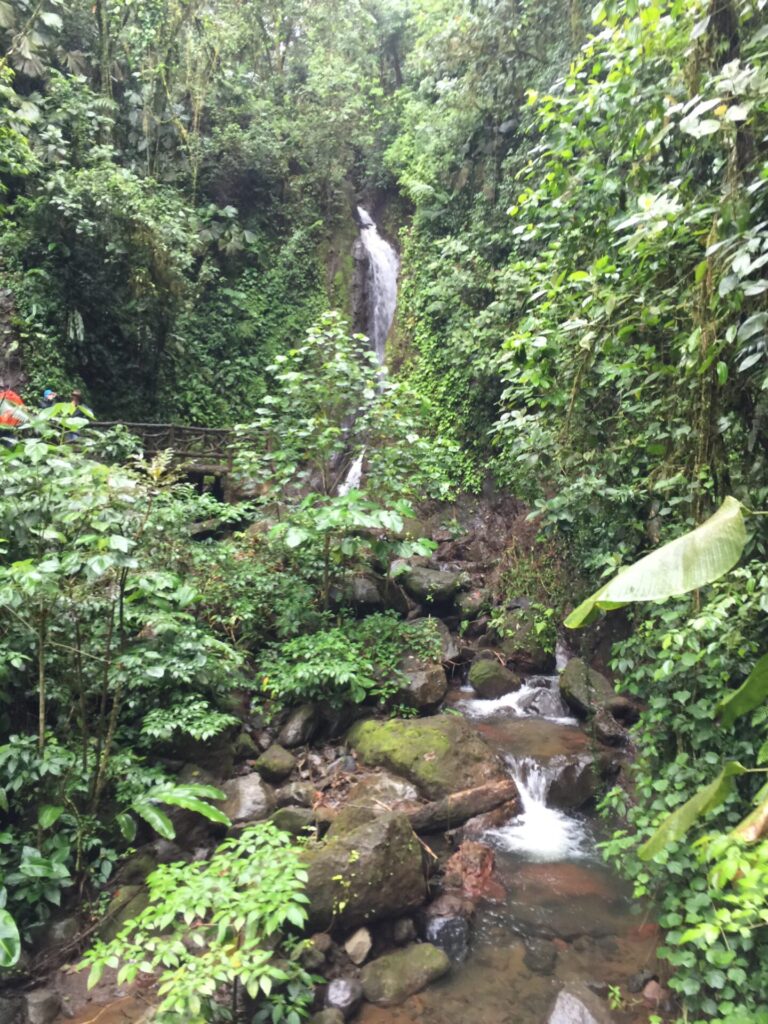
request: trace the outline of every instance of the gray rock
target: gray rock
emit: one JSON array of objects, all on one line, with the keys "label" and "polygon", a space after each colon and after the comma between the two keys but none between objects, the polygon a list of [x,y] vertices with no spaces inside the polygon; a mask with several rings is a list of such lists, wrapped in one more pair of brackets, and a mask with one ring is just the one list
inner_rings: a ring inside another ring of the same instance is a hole
[{"label": "gray rock", "polygon": [[60,994],[53,989],[41,988],[32,991],[26,994],[26,1011],[28,1024],[50,1024],[58,1015],[61,1009],[62,1003]]},{"label": "gray rock", "polygon": [[613,1019],[607,1008],[597,996],[592,993],[586,985],[570,984],[559,993],[553,1008],[547,1020],[547,1024],[612,1024]]},{"label": "gray rock", "polygon": [[407,593],[418,601],[427,605],[443,605],[450,604],[456,593],[467,585],[468,579],[465,574],[416,566],[412,566],[397,579],[402,584]]},{"label": "gray rock", "polygon": [[310,808],[302,807],[286,806],[275,811],[271,816],[271,820],[278,828],[295,836],[306,835],[308,830],[314,828],[314,815]]},{"label": "gray rock", "polygon": [[364,994],[368,1001],[383,1007],[398,1005],[450,970],[450,960],[443,951],[427,943],[413,945],[378,958],[363,968],[361,978]]},{"label": "gray rock", "polygon": [[338,1010],[345,1020],[350,1018],[355,1012],[362,1001],[363,995],[363,988],[360,981],[354,978],[339,978],[330,982],[326,994],[326,1008]]},{"label": "gray rock", "polygon": [[498,645],[507,658],[518,669],[526,673],[545,672],[555,667],[555,658],[553,653],[544,649],[538,637],[535,627],[535,615],[528,607],[520,607],[507,612],[498,628],[493,632],[498,639]]},{"label": "gray rock", "polygon": [[0,1024],[26,1024],[26,1007],[24,998],[20,996],[0,996]]},{"label": "gray rock", "polygon": [[490,596],[486,590],[476,588],[459,594],[456,599],[456,606],[463,620],[473,620],[478,618],[491,604]]},{"label": "gray rock", "polygon": [[553,973],[557,959],[557,951],[551,942],[531,938],[526,943],[526,951],[524,957],[524,964],[534,973],[548,975]]},{"label": "gray rock", "polygon": [[560,677],[560,690],[564,699],[577,715],[583,718],[596,712],[614,699],[616,695],[610,683],[606,677],[592,669],[580,658],[574,658],[569,660]]},{"label": "gray rock", "polygon": [[381,918],[398,916],[419,906],[424,900],[426,886],[420,845],[405,815],[392,814],[382,816],[347,833],[335,836],[324,843],[306,847],[301,855],[307,867],[308,879],[306,891],[309,901],[309,926],[321,930],[334,925],[351,929]]},{"label": "gray rock", "polygon": [[281,729],[278,738],[278,743],[283,747],[292,748],[309,742],[317,732],[319,726],[320,718],[317,708],[313,705],[304,705],[291,712],[287,720]]},{"label": "gray rock", "polygon": [[396,945],[403,946],[415,941],[417,936],[416,928],[413,920],[409,917],[404,917],[395,921],[393,927],[393,939]]},{"label": "gray rock", "polygon": [[624,746],[628,741],[629,737],[627,732],[616,720],[607,707],[602,707],[597,710],[591,723],[594,735],[597,740],[610,746]]},{"label": "gray rock", "polygon": [[334,1008],[329,1008],[313,1015],[309,1020],[309,1024],[344,1024],[344,1016],[341,1011]]},{"label": "gray rock", "polygon": [[138,915],[148,904],[148,894],[142,885],[124,885],[116,890],[108,906],[105,916],[98,929],[98,936],[105,942],[110,942],[121,929],[124,923]]},{"label": "gray rock", "polygon": [[289,776],[296,766],[296,758],[287,750],[279,744],[272,744],[256,761],[254,766],[259,774],[269,783],[279,783]]},{"label": "gray rock", "polygon": [[44,933],[38,945],[41,950],[48,950],[59,949],[68,945],[78,936],[81,928],[81,920],[77,914],[71,914],[49,922],[44,928]]},{"label": "gray rock", "polygon": [[255,772],[226,781],[221,787],[227,798],[220,805],[222,811],[229,817],[233,824],[266,819],[274,809],[275,804],[273,790],[262,779],[258,773]]},{"label": "gray rock", "polygon": [[397,695],[409,705],[419,709],[436,708],[444,698],[448,687],[445,671],[441,663],[422,660],[414,655],[407,655],[399,662],[398,669],[405,674],[408,680],[406,688]]},{"label": "gray rock", "polygon": [[237,762],[258,757],[259,753],[259,748],[254,740],[249,733],[243,730],[237,737],[233,745],[233,752]]},{"label": "gray rock", "polygon": [[478,696],[484,699],[496,699],[509,693],[518,691],[522,685],[522,681],[520,677],[494,659],[483,658],[475,661],[470,668],[468,679]]},{"label": "gray rock", "polygon": [[428,919],[425,932],[427,941],[445,953],[453,963],[460,963],[465,960],[469,952],[470,926],[465,916],[435,916]]},{"label": "gray rock", "polygon": [[354,964],[359,965],[365,961],[369,954],[372,947],[373,943],[370,931],[366,927],[361,927],[351,935],[344,944],[345,951]]},{"label": "gray rock", "polygon": [[281,787],[274,792],[275,802],[278,808],[291,805],[305,807],[311,807],[315,799],[315,788],[310,782],[295,782]]}]

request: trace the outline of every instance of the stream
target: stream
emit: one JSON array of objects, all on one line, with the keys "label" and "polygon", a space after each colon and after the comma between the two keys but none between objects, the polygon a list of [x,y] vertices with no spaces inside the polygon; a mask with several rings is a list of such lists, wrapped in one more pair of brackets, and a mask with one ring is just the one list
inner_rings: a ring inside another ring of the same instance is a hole
[{"label": "stream", "polygon": [[[383,1009],[365,1003],[358,1020],[363,1024],[531,1024],[546,1024],[561,989],[590,989],[605,1007],[605,1019],[626,1022],[648,1019],[641,999],[619,1011],[608,1009],[609,986],[620,985],[626,994],[629,978],[656,962],[657,928],[631,899],[631,890],[604,864],[596,847],[601,837],[601,824],[594,816],[556,806],[557,781],[564,767],[591,759],[590,740],[570,716],[559,695],[558,677],[531,677],[519,692],[494,700],[473,699],[470,687],[454,692],[454,704],[501,754],[518,786],[523,812],[506,823],[486,830],[478,839],[494,848],[497,878],[507,893],[503,899],[479,903],[467,958],[446,977],[396,1008]],[[556,1024],[586,1024],[587,1017],[560,1015]]]}]

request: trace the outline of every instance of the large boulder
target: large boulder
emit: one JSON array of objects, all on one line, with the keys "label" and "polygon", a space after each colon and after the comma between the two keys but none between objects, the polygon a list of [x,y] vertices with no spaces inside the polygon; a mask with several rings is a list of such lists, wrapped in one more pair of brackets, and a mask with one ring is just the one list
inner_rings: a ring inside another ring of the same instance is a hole
[{"label": "large boulder", "polygon": [[535,615],[531,609],[520,607],[507,612],[499,623],[494,624],[494,638],[499,648],[514,666],[525,673],[542,673],[555,669],[555,654],[545,649],[540,640],[536,628]]},{"label": "large boulder", "polygon": [[357,723],[348,734],[348,741],[366,765],[383,767],[415,784],[423,796],[433,800],[467,789],[508,778],[501,760],[461,716],[442,715],[426,719],[376,721],[370,719]]},{"label": "large boulder", "polygon": [[409,595],[422,604],[429,606],[445,606],[451,604],[456,594],[468,585],[468,577],[463,573],[430,568],[419,566],[410,566],[396,577]]},{"label": "large boulder", "polygon": [[289,776],[296,766],[296,757],[280,745],[275,743],[270,746],[255,762],[256,771],[269,783],[279,783]]},{"label": "large boulder", "polygon": [[261,777],[258,773],[255,772],[226,781],[221,787],[227,798],[219,806],[233,824],[263,820],[267,818],[275,808],[275,802],[273,790]]},{"label": "large boulder", "polygon": [[326,838],[331,838],[339,834],[350,831],[384,814],[399,812],[407,813],[419,807],[420,803],[415,787],[403,779],[385,772],[378,771],[363,775],[349,791],[343,807],[334,818]]},{"label": "large boulder", "polygon": [[386,1007],[398,1005],[450,970],[450,961],[445,952],[428,943],[406,947],[381,957],[364,967],[361,973],[361,981],[366,999],[376,1005]]},{"label": "large boulder", "polygon": [[380,817],[346,833],[336,835],[322,844],[307,847],[302,854],[308,873],[306,893],[309,898],[309,927],[319,931],[335,925],[349,930],[381,918],[396,917],[417,907],[424,901],[426,889],[420,844],[405,816],[400,813]]},{"label": "large boulder", "polygon": [[313,705],[307,704],[294,709],[281,729],[278,738],[278,743],[282,746],[288,748],[296,747],[309,742],[317,732],[320,725],[320,717],[319,710]]},{"label": "large boulder", "polygon": [[578,717],[584,718],[595,713],[615,700],[616,694],[607,678],[591,668],[580,658],[571,658],[560,676],[560,691],[565,701]]},{"label": "large boulder", "polygon": [[474,661],[469,671],[468,681],[480,698],[487,699],[496,699],[510,693],[515,692],[521,688],[522,684],[521,678],[494,659],[483,658]]},{"label": "large boulder", "polygon": [[441,646],[441,656],[443,661],[453,661],[457,659],[460,653],[458,644],[455,637],[451,632],[446,624],[440,619],[434,617],[414,618],[409,625],[415,626],[430,623],[432,628],[439,634]]},{"label": "large boulder", "polygon": [[448,686],[445,670],[440,662],[424,660],[413,654],[408,654],[399,661],[398,668],[407,678],[407,686],[396,696],[412,707],[419,709],[437,708],[445,696]]}]

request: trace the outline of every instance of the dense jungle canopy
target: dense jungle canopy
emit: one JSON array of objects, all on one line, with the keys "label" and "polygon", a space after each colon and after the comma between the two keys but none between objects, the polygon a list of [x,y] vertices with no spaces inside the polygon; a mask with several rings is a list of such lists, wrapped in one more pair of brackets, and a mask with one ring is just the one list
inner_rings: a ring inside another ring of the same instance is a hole
[{"label": "dense jungle canopy", "polygon": [[[143,828],[171,838],[183,811],[222,825],[215,784],[180,777],[173,766],[204,758],[199,746],[239,728],[246,697],[265,719],[310,701],[341,711],[359,705],[408,717],[398,666],[408,652],[439,660],[439,636],[418,631],[412,606],[365,604],[351,582],[420,568],[448,536],[420,527],[439,501],[514,499],[523,510],[483,600],[450,605],[449,628],[468,637],[482,614],[503,641],[507,612],[522,595],[533,631],[553,656],[558,637],[603,668],[641,716],[630,732],[631,767],[598,798],[613,830],[602,851],[658,915],[670,1003],[665,1020],[768,1021],[768,571],[768,172],[768,0],[330,0],[0,0],[0,382],[22,394],[33,418],[0,447],[0,884],[0,984],[34,948],[42,924],[76,899],[97,916],[100,893]],[[218,848],[247,875],[266,856],[274,875],[212,908],[260,954],[306,918],[296,851],[275,829]],[[245,985],[276,1022],[309,1010],[312,980],[297,958],[239,968],[222,951],[224,924],[205,939],[220,960],[163,1009],[162,1021],[218,1019],[217,986]],[[226,505],[192,487],[170,455],[143,456],[127,429],[90,434],[90,408],[97,420],[188,424],[233,429],[234,499]],[[367,209],[400,256],[398,305],[383,373],[360,336],[356,206]],[[676,583],[658,561],[643,563],[648,592],[590,603],[588,630],[571,635],[561,621],[592,591],[666,542],[688,537]],[[205,878],[165,879],[164,906],[190,899],[205,917]],[[149,931],[90,954],[94,963],[136,959]],[[37,412],[41,391],[82,391],[86,415],[65,403]],[[352,489],[338,488],[356,459],[365,472]]]}]

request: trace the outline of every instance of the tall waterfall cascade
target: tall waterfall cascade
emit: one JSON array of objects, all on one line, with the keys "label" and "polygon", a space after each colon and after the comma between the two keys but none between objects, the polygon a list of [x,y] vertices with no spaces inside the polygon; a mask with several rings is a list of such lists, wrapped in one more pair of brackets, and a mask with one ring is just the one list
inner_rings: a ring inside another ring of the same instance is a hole
[{"label": "tall waterfall cascade", "polygon": [[399,268],[399,259],[393,247],[380,235],[374,222],[369,213],[362,207],[358,206],[357,211],[360,223],[360,239],[368,259],[367,282],[368,307],[367,314],[367,333],[380,364],[384,364],[385,350],[385,343],[393,322],[397,300],[397,280]]}]

